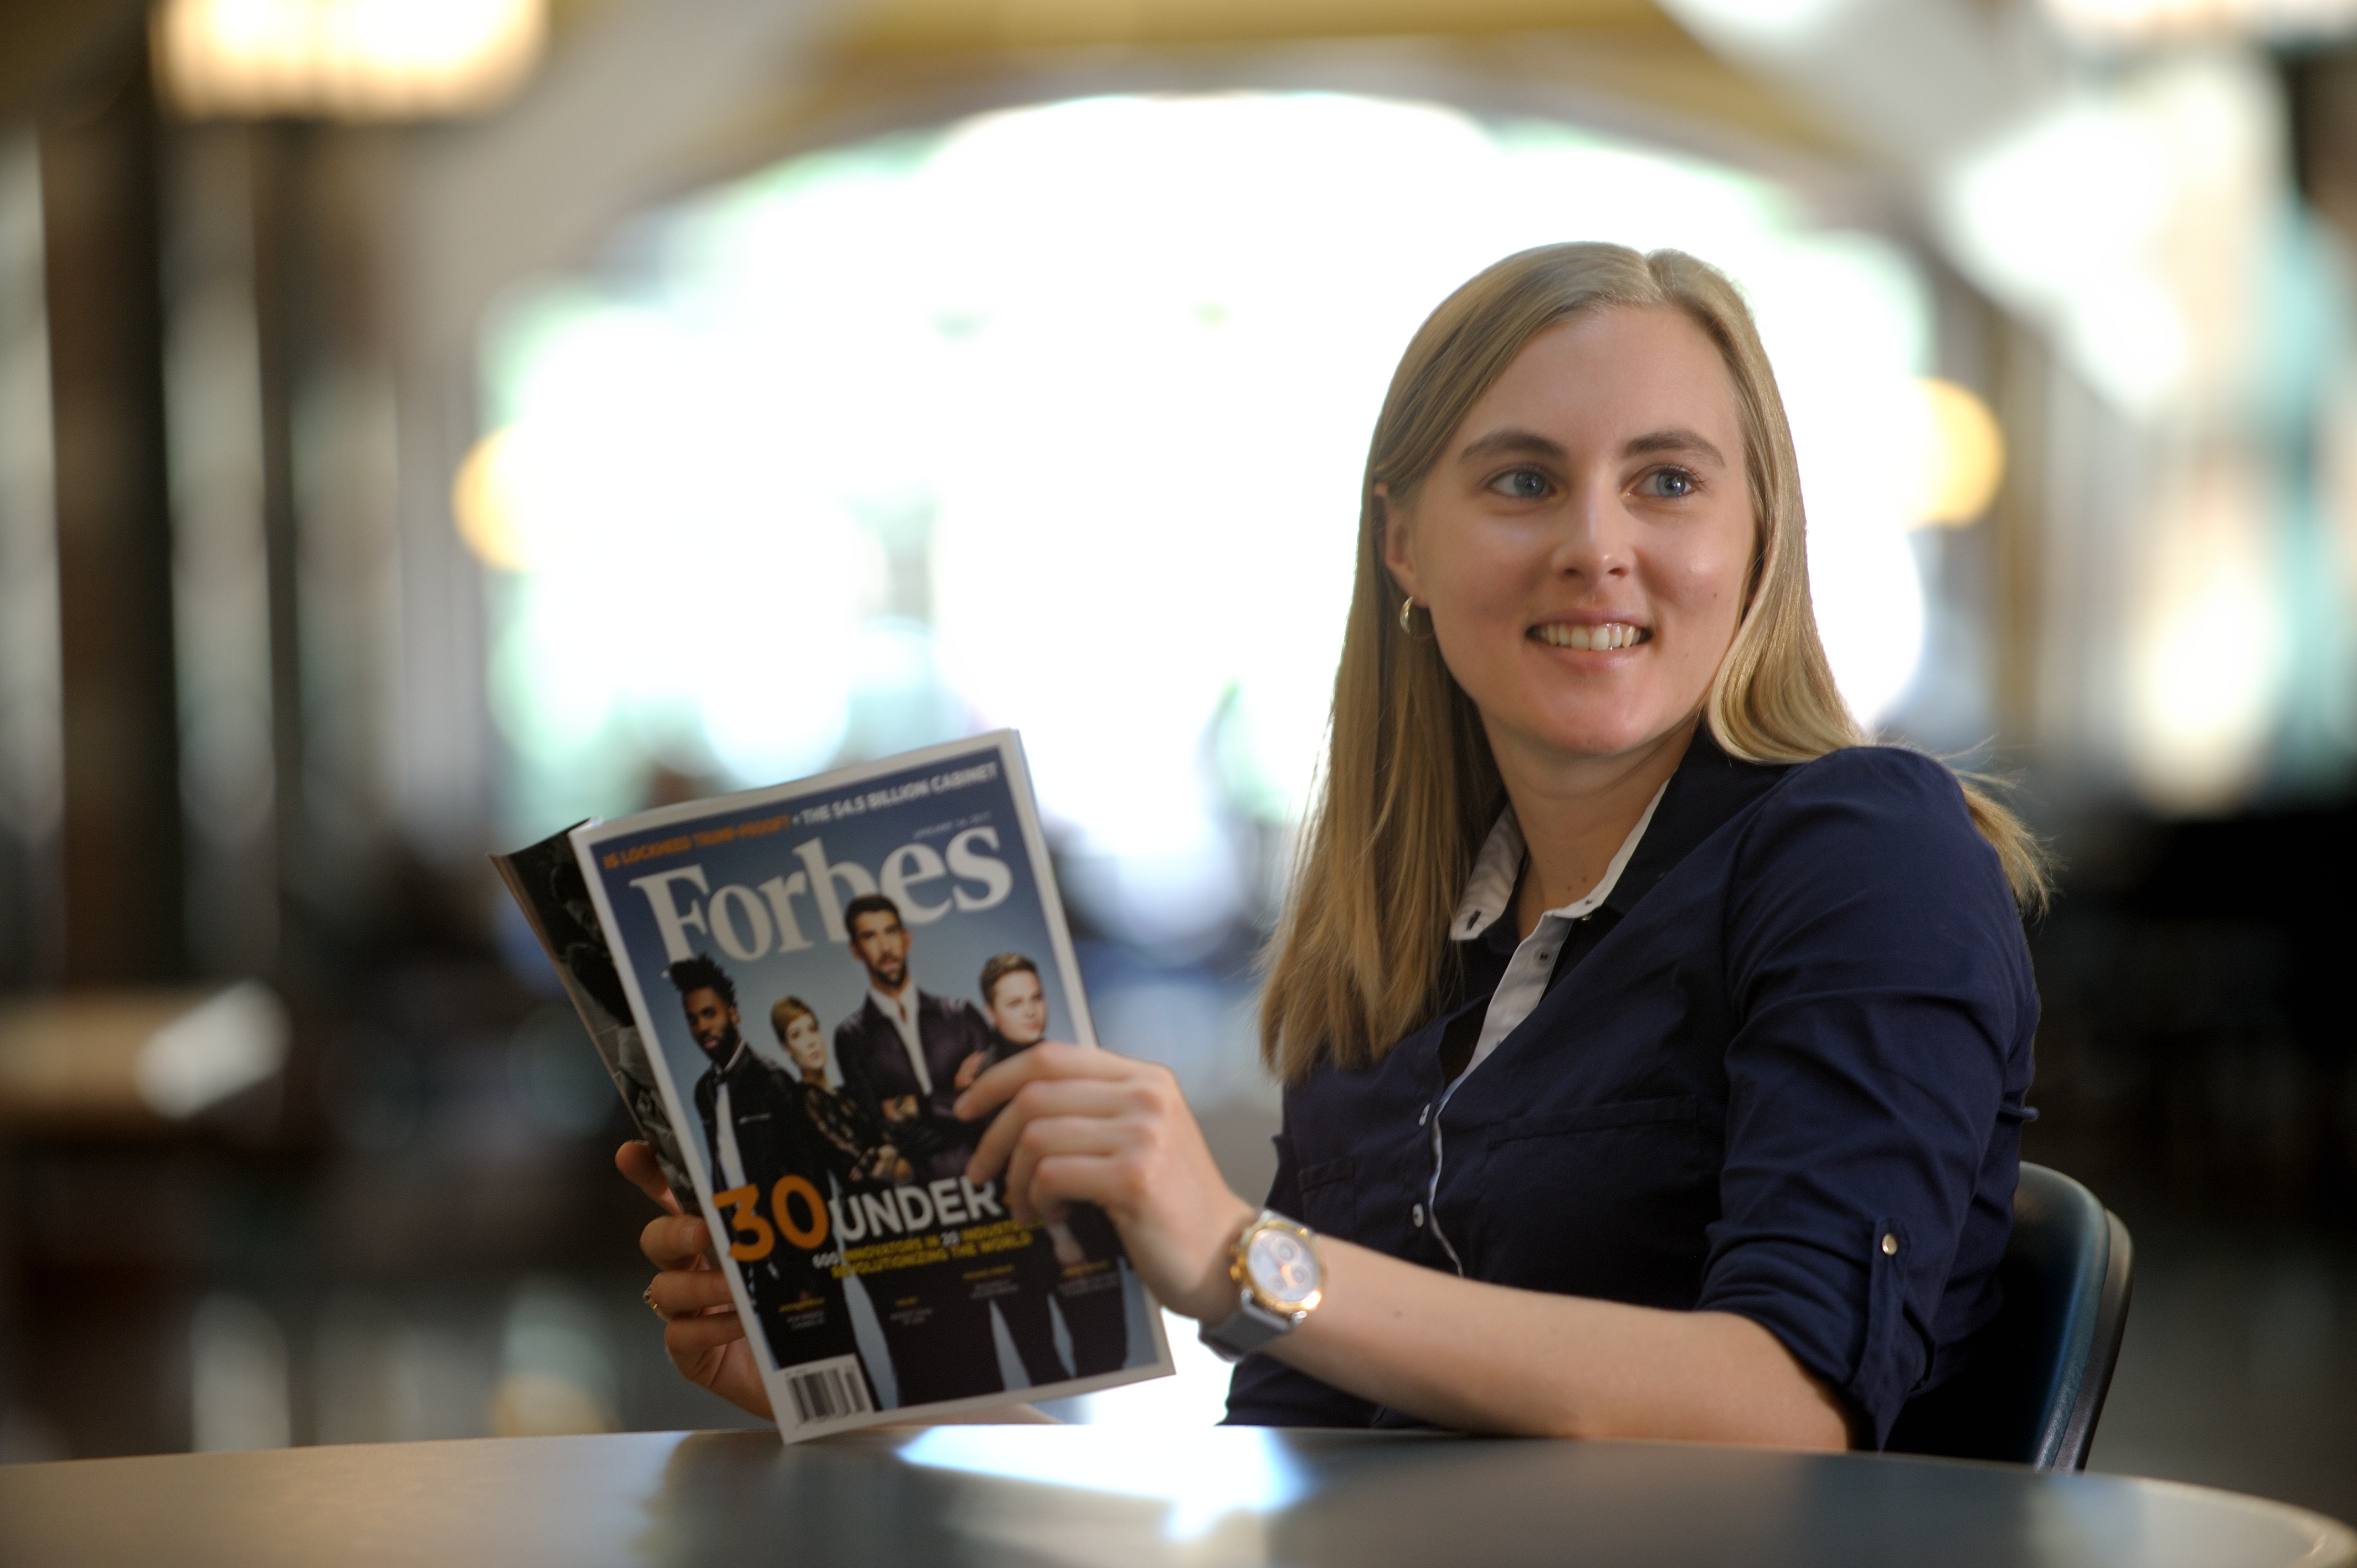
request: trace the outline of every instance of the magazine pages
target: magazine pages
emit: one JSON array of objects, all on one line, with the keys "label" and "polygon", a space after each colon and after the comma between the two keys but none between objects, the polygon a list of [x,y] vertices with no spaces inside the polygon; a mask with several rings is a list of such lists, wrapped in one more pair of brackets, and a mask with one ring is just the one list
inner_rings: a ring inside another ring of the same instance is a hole
[{"label": "magazine pages", "polygon": [[522,850],[490,857],[547,956],[589,1035],[639,1133],[654,1149],[659,1166],[683,1210],[697,1208],[696,1189],[681,1155],[641,1036],[630,1020],[629,1004],[567,830]]},{"label": "magazine pages", "polygon": [[808,780],[577,828],[572,840],[685,1165],[715,1237],[787,1439],[1024,1399],[1060,1397],[1169,1372],[1160,1322],[1103,1214],[1084,1207],[1054,1224],[1021,1224],[1009,1212],[998,1182],[970,1183],[963,1170],[985,1123],[959,1122],[950,1107],[976,1073],[1043,1038],[1095,1042],[1016,735],[1001,732]]}]

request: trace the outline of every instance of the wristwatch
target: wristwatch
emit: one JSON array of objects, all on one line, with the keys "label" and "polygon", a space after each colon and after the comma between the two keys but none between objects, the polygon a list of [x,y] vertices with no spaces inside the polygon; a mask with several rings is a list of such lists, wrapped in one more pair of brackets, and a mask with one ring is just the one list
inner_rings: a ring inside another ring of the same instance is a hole
[{"label": "wristwatch", "polygon": [[1264,1210],[1243,1232],[1232,1248],[1229,1274],[1240,1292],[1238,1311],[1216,1325],[1205,1324],[1199,1332],[1200,1340],[1228,1362],[1239,1361],[1292,1330],[1320,1304],[1324,1272],[1313,1231],[1273,1211]]}]

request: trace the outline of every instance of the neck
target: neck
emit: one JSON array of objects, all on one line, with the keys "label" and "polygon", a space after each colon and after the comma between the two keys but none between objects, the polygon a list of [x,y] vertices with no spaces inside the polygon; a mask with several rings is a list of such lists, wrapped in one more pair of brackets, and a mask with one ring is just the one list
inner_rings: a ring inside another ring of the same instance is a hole
[{"label": "neck", "polygon": [[1600,758],[1541,757],[1492,738],[1492,748],[1526,848],[1527,862],[1514,911],[1519,935],[1528,936],[1544,912],[1584,897],[1601,882],[1612,860],[1656,794],[1682,761],[1700,717],[1698,714],[1631,752]]},{"label": "neck", "polygon": [[877,993],[898,1000],[909,985],[909,974],[905,972],[898,983],[888,982],[871,973],[871,986]]}]

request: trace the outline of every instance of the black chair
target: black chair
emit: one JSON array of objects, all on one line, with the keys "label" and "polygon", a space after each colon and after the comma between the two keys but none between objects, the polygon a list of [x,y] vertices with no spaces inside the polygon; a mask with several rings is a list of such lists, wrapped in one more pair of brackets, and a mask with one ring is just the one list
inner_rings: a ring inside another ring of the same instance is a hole
[{"label": "black chair", "polygon": [[2127,1229],[2086,1187],[2059,1172],[2024,1162],[2014,1202],[2014,1227],[2000,1272],[2006,1299],[1999,1314],[1978,1336],[1971,1363],[1937,1389],[1908,1403],[1895,1424],[1887,1447],[1895,1452],[2011,1462],[2052,1469],[2082,1469],[2104,1402],[2128,1313],[2134,1255]]}]

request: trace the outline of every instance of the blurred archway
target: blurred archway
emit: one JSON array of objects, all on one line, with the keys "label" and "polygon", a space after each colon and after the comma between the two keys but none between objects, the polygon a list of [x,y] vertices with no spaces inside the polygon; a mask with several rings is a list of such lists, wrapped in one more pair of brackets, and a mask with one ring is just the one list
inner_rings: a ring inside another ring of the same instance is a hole
[{"label": "blurred archway", "polygon": [[1753,300],[1794,422],[1809,501],[1817,612],[1846,695],[1869,724],[1889,718],[1910,686],[1923,637],[1923,592],[1908,532],[1926,489],[1918,379],[1932,368],[1932,305],[1921,267],[1888,237],[1825,223],[1781,182],[1729,165],[1557,122],[1345,93],[1099,96],[996,112],[801,156],[637,220],[597,273],[518,289],[495,316],[484,358],[491,433],[459,480],[460,526],[495,569],[493,709],[511,749],[511,832],[638,804],[656,771],[747,787],[997,724],[1022,728],[1082,908],[1111,932],[1182,954],[1256,917],[1310,788],[1348,597],[1363,446],[1394,360],[1424,313],[1480,266],[1525,245],[1584,237],[1688,250],[1728,269]]}]

